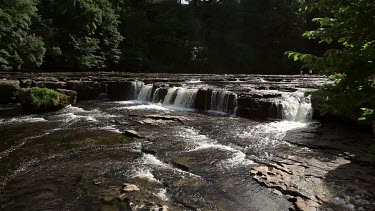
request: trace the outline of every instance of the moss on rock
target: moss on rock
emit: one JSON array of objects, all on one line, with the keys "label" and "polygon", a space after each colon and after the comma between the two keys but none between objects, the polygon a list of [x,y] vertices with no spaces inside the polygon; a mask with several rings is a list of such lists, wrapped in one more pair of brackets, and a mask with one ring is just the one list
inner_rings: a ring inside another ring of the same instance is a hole
[{"label": "moss on rock", "polygon": [[47,88],[34,87],[30,89],[22,88],[20,90],[18,98],[22,105],[23,110],[30,113],[43,113],[58,110],[74,102],[70,96],[61,93]]}]

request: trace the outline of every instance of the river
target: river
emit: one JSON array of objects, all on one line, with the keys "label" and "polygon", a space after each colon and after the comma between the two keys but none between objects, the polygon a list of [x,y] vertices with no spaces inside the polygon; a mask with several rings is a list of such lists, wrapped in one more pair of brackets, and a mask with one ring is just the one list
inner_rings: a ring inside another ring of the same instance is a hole
[{"label": "river", "polygon": [[[278,98],[270,99],[277,109],[279,118],[255,119],[239,117],[237,113],[238,93],[219,88],[212,84],[205,84],[193,78],[186,85],[168,88],[164,97],[160,98],[159,89],[139,81],[133,82],[132,99],[121,101],[82,101],[58,111],[45,114],[0,117],[0,141],[0,202],[2,210],[149,210],[153,209],[184,210],[288,210],[293,204],[287,197],[261,185],[251,177],[250,170],[255,166],[270,162],[281,153],[287,154],[307,152],[311,149],[292,144],[285,139],[288,133],[301,130],[308,131],[316,131],[320,124],[312,120],[312,110],[309,97],[303,94],[309,89],[301,88],[294,92],[258,89],[257,92],[264,94],[281,94]],[[206,86],[215,88],[205,109],[195,110],[198,89]],[[137,190],[124,190],[135,185]],[[241,85],[246,88],[246,82]]]}]

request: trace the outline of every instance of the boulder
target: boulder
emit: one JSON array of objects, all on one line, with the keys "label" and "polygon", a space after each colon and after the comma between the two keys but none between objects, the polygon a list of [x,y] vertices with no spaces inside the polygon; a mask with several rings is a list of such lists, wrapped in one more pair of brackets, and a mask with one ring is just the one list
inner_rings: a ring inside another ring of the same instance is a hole
[{"label": "boulder", "polygon": [[65,102],[68,102],[70,104],[75,104],[76,102],[77,96],[77,92],[73,91],[74,90],[60,89],[55,90],[61,94],[68,96],[69,99],[67,99],[69,100]]},{"label": "boulder", "polygon": [[16,96],[18,93],[20,88],[18,80],[0,80],[0,104],[5,104],[12,103],[16,101]]},{"label": "boulder", "polygon": [[[46,88],[33,87],[35,88],[24,88],[20,89],[20,92],[18,98],[21,103],[23,110],[28,113],[44,113],[52,111],[56,111],[61,109],[70,104],[74,103],[74,93],[67,90],[63,91],[65,94]],[[65,95],[69,93],[71,95]]]}]

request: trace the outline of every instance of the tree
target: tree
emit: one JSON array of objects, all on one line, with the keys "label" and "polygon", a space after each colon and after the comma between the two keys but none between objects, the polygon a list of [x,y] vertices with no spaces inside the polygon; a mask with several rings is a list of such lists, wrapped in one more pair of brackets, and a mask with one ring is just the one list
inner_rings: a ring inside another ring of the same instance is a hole
[{"label": "tree", "polygon": [[42,65],[45,52],[44,44],[41,38],[32,33],[30,27],[32,24],[32,19],[37,16],[37,11],[36,6],[33,0],[0,0],[0,71],[20,70],[23,69]]},{"label": "tree", "polygon": [[309,39],[318,40],[319,42],[328,44],[330,48],[324,54],[320,55],[307,54],[295,52],[287,52],[288,56],[296,61],[300,60],[305,63],[305,67],[319,71],[327,75],[339,74],[335,78],[335,82],[326,86],[318,92],[319,97],[328,105],[326,113],[338,116],[345,116],[352,113],[351,118],[360,116],[361,108],[375,108],[375,85],[374,81],[375,65],[375,2],[367,0],[349,1],[351,0],[320,0],[305,6],[309,10],[319,10],[322,14],[326,14],[326,17],[315,18],[314,21],[318,23],[320,27],[315,30],[305,32],[303,36]]},{"label": "tree", "polygon": [[122,24],[121,32],[127,39],[120,45],[123,52],[118,68],[122,70],[135,71],[169,72],[176,71],[193,70],[196,60],[193,59],[195,55],[195,49],[199,47],[196,42],[199,29],[199,25],[190,6],[181,4],[173,0],[112,0],[114,6]]},{"label": "tree", "polygon": [[305,54],[293,52],[288,52],[288,56],[296,60],[300,60],[305,62],[306,67],[320,71],[328,75],[332,75],[336,72],[344,73],[350,77],[365,79],[369,76],[374,74],[375,67],[374,63],[375,49],[375,18],[373,14],[375,13],[375,2],[363,0],[359,1],[335,1],[321,0],[308,6],[307,9],[313,10],[317,8],[330,16],[319,18],[315,18],[314,21],[319,23],[320,27],[315,30],[305,32],[302,37],[317,40],[321,43],[334,44],[338,48],[329,49],[322,55]]},{"label": "tree", "polygon": [[119,45],[123,38],[118,29],[119,22],[118,17],[112,7],[111,3],[107,0],[66,0],[62,1],[54,0],[41,0],[38,6],[41,16],[39,23],[39,28],[34,29],[44,36],[45,41],[47,44],[47,66],[57,67],[59,68],[63,67],[76,70],[99,69],[109,68],[119,61],[121,53]]},{"label": "tree", "polygon": [[261,1],[255,0],[243,0],[241,2],[244,13],[244,38],[252,54],[253,65],[256,71],[264,73],[296,73],[296,67],[292,64],[288,63],[287,59],[283,55],[284,51],[291,49],[298,50],[302,50],[304,45],[303,40],[299,37],[305,30],[306,21],[305,20],[305,12],[300,10],[303,1],[298,0],[265,0]]}]

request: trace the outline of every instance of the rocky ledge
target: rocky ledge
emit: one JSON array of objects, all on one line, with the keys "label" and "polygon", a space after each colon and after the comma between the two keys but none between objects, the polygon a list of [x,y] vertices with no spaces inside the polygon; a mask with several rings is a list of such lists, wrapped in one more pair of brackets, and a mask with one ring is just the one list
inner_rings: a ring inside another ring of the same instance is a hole
[{"label": "rocky ledge", "polygon": [[[291,94],[319,88],[326,81],[324,77],[288,76],[238,75],[168,74],[116,73],[40,73],[36,74],[18,73],[5,73],[2,77],[6,79],[1,83],[6,84],[12,89],[2,89],[3,93],[0,92],[1,103],[10,103],[14,102],[20,88],[28,88],[37,87],[55,89],[63,89],[75,91],[77,94],[77,101],[98,100],[132,100],[137,99],[142,84],[152,85],[151,96],[147,101],[158,103],[164,99],[167,94],[169,89],[175,87],[180,87],[197,90],[194,100],[195,104],[188,107],[200,110],[213,110],[231,114],[235,113],[239,116],[247,118],[259,118],[264,119],[268,118],[281,119],[282,104],[278,103],[284,97],[279,93]],[[172,100],[176,99],[176,95],[174,95]]]},{"label": "rocky ledge", "polygon": [[284,139],[297,149],[287,153],[281,152],[268,162],[252,168],[250,172],[254,180],[267,187],[277,194],[282,194],[288,197],[295,205],[292,209],[304,211],[331,210],[343,211],[348,210],[372,210],[375,206],[375,181],[374,177],[375,173],[375,154],[371,149],[375,147],[375,141],[373,135],[364,133],[359,138],[357,133],[351,133],[352,129],[329,125],[323,125],[317,131],[311,130],[298,130],[290,133]]}]

